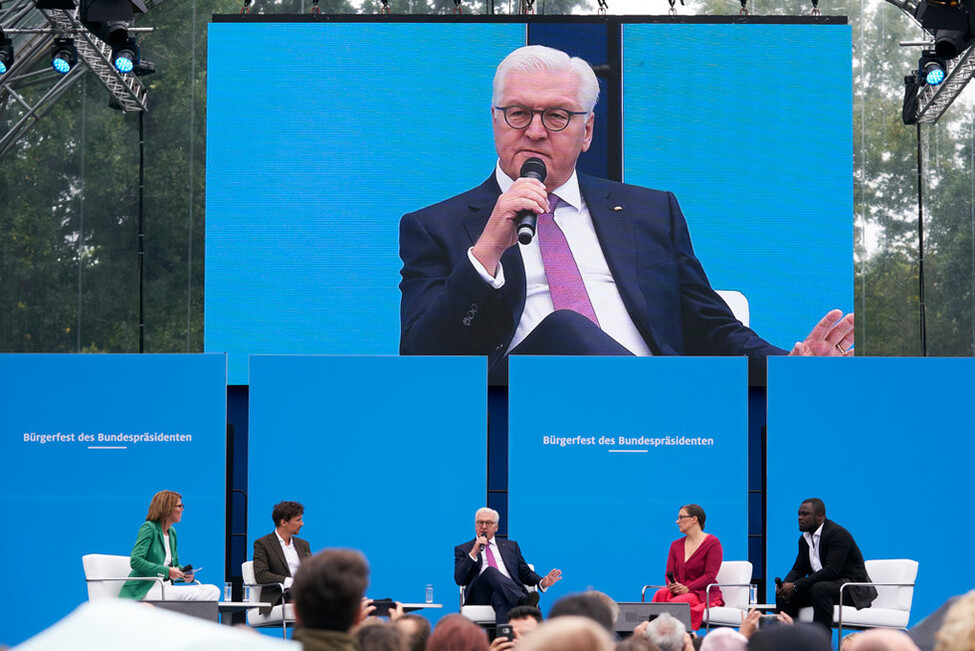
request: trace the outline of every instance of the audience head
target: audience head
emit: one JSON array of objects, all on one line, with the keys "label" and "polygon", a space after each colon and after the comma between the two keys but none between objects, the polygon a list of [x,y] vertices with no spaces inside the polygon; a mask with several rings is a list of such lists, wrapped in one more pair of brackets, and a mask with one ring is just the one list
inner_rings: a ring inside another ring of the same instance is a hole
[{"label": "audience head", "polygon": [[713,630],[704,637],[700,647],[702,651],[744,651],[747,649],[748,639],[736,630],[729,628],[721,628]]},{"label": "audience head", "polygon": [[749,651],[779,651],[786,649],[793,651],[831,651],[831,635],[825,628],[816,624],[797,623],[791,626],[777,626],[760,629],[750,637],[748,645]]},{"label": "audience head", "polygon": [[685,629],[683,623],[668,613],[664,612],[659,615],[646,626],[646,637],[663,651],[681,651],[685,646]]},{"label": "audience head", "polygon": [[479,627],[462,615],[452,614],[441,619],[433,630],[426,647],[427,651],[489,651],[489,646],[485,632]]},{"label": "audience head", "polygon": [[519,651],[612,651],[616,648],[614,641],[604,627],[587,617],[569,615],[550,619],[542,624],[518,646]]},{"label": "audience head", "polygon": [[304,511],[303,505],[294,501],[282,501],[274,506],[272,512],[272,519],[276,528],[295,517],[303,515]]},{"label": "audience head", "polygon": [[616,651],[660,651],[656,645],[643,635],[633,635],[616,644]]},{"label": "audience head", "polygon": [[560,617],[569,616],[577,616],[586,617],[600,624],[606,631],[613,632],[613,616],[611,611],[600,598],[592,594],[583,593],[565,596],[554,603],[548,615],[550,620]]},{"label": "audience head", "polygon": [[706,515],[704,510],[700,505],[694,504],[688,504],[680,507],[679,512],[679,518],[680,522],[677,524],[683,524],[685,520],[687,524],[693,524],[694,518],[702,531],[705,527]]},{"label": "audience head", "polygon": [[889,629],[872,629],[846,638],[841,646],[842,651],[919,651],[918,647],[908,635],[901,631]]},{"label": "audience head", "polygon": [[360,603],[368,584],[369,566],[361,552],[349,549],[329,549],[320,552],[302,561],[291,588],[298,621],[307,628],[347,632],[360,619]]},{"label": "audience head", "polygon": [[958,651],[975,649],[975,589],[962,597],[948,609],[941,626],[936,635],[935,651]]},{"label": "audience head", "polygon": [[374,621],[357,628],[355,636],[360,651],[410,651],[406,638],[402,631],[395,626],[379,621]]},{"label": "audience head", "polygon": [[181,503],[182,498],[181,494],[168,490],[164,490],[156,493],[151,500],[146,518],[146,521],[161,522],[170,517]]},{"label": "audience head", "polygon": [[610,610],[611,620],[610,632],[615,631],[615,626],[618,620],[620,610],[618,605],[608,594],[595,590],[589,590],[582,594],[589,596],[593,596],[597,598]]},{"label": "audience head", "polygon": [[429,620],[421,616],[413,614],[407,614],[395,620],[394,624],[403,632],[407,639],[409,651],[425,651],[430,635],[431,631]]},{"label": "audience head", "polygon": [[526,605],[513,607],[508,613],[508,622],[512,627],[515,639],[522,639],[523,636],[535,630],[542,621],[542,612],[536,607]]}]

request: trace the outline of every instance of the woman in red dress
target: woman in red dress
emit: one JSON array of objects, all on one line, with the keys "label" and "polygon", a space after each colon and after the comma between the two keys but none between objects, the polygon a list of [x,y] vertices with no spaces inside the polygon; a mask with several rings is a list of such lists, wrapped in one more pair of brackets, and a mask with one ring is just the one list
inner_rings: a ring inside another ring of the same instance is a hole
[{"label": "woman in red dress", "polygon": [[[706,604],[706,587],[715,582],[722,562],[723,553],[720,542],[715,536],[704,533],[705,512],[699,505],[690,504],[680,507],[677,523],[679,529],[685,536],[673,542],[670,549],[666,566],[667,585],[656,592],[653,598],[653,602],[684,602],[690,605],[692,629],[700,629]],[[714,587],[710,593],[710,606],[723,605],[720,589]]]}]

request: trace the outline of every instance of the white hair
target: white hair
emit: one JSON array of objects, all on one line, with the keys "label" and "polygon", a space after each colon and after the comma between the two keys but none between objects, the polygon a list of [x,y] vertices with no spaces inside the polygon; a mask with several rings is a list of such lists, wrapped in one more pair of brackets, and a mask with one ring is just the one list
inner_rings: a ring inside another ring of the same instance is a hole
[{"label": "white hair", "polygon": [[492,105],[497,107],[504,93],[504,85],[508,74],[513,71],[534,72],[572,72],[578,80],[577,99],[584,110],[591,113],[598,99],[599,93],[599,84],[592,67],[584,60],[578,57],[571,57],[563,51],[543,46],[533,45],[516,49],[505,57],[498,66],[494,77]]},{"label": "white hair", "polygon": [[658,646],[661,651],[681,651],[684,647],[684,639],[685,629],[683,624],[677,619],[665,611],[655,618],[646,628],[646,637]]},{"label": "white hair", "polygon": [[499,512],[489,507],[481,507],[476,511],[475,516],[475,520],[480,513],[490,513],[493,521],[496,525],[499,522],[500,518]]},{"label": "white hair", "polygon": [[730,628],[720,628],[709,633],[702,640],[701,651],[746,651],[747,647],[748,639],[740,633]]}]

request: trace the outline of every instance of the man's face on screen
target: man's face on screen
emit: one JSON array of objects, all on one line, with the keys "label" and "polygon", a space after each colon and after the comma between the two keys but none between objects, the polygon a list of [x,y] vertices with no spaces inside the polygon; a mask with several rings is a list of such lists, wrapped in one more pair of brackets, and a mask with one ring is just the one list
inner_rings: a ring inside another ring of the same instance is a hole
[{"label": "man's face on screen", "polygon": [[[589,148],[592,139],[593,115],[573,115],[567,127],[560,131],[549,131],[542,123],[541,114],[535,114],[527,128],[516,129],[507,125],[502,111],[492,107],[492,114],[495,143],[502,170],[511,178],[519,178],[522,164],[529,158],[538,157],[544,161],[547,171],[546,186],[551,190],[563,184],[572,175],[578,156]],[[533,111],[559,108],[574,111],[584,110],[578,101],[578,82],[575,74],[570,72],[526,71],[510,71],[506,77],[499,106],[519,106]]]},{"label": "man's face on screen", "polygon": [[493,515],[488,512],[480,512],[476,515],[475,524],[476,533],[478,537],[483,535],[489,540],[493,537],[497,530],[498,524],[493,521]]}]

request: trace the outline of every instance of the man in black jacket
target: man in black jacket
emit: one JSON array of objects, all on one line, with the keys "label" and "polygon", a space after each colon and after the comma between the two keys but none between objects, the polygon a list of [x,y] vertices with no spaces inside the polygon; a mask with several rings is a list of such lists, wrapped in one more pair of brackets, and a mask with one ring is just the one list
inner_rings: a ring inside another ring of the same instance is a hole
[{"label": "man in black jacket", "polygon": [[[812,606],[814,611],[814,621],[831,630],[833,618],[833,606],[839,604],[839,586],[849,582],[867,582],[871,580],[867,573],[862,555],[851,534],[838,524],[826,519],[825,505],[821,499],[813,498],[801,502],[798,512],[798,527],[803,533],[798,542],[799,549],[795,563],[783,582],[776,590],[777,608],[795,618],[802,607]],[[853,586],[844,591],[844,605],[854,605],[857,609],[868,607],[878,595],[873,586]]]}]

